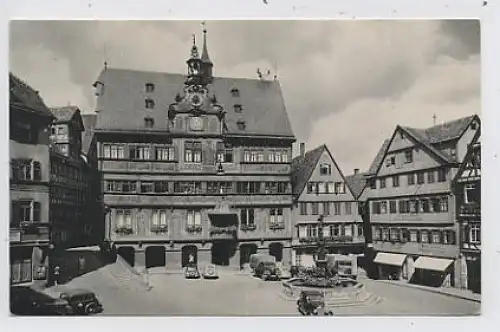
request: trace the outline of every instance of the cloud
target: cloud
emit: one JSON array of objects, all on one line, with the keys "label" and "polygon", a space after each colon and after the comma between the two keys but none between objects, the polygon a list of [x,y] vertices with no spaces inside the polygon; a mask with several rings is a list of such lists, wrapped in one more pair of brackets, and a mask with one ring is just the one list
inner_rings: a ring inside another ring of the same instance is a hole
[{"label": "cloud", "polygon": [[[332,21],[326,20],[302,21],[208,21],[209,50],[216,75],[256,78],[256,69],[277,71],[291,123],[298,141],[308,141],[309,147],[326,142],[330,145],[340,164],[349,167],[367,168],[383,139],[390,134],[396,123],[400,122],[415,126],[429,126],[433,112],[442,120],[478,112],[479,86],[479,21],[439,21],[435,20],[379,21]],[[199,45],[202,29],[196,21],[13,21],[11,25],[10,58],[11,70],[39,90],[49,105],[77,104],[86,112],[92,111],[95,103],[92,86],[106,59],[111,67],[168,72],[186,73],[185,63],[192,41],[192,33],[196,31]]]}]

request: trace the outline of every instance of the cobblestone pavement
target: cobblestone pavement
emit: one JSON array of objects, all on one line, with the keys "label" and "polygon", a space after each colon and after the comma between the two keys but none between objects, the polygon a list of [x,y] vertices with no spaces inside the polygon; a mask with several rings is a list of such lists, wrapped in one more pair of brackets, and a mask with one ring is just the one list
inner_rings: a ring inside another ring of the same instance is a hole
[{"label": "cobblestone pavement", "polygon": [[[264,282],[249,275],[237,275],[233,273],[223,273],[218,280],[185,280],[182,274],[158,274],[150,276],[151,291],[131,288],[119,283],[98,271],[94,271],[71,281],[69,287],[82,287],[94,290],[105,308],[103,315],[219,315],[223,316],[246,315],[273,315],[277,316],[298,315],[294,301],[286,301],[278,295],[281,290],[280,282]],[[352,307],[336,308],[334,312],[338,315],[462,315],[479,314],[480,303],[450,297],[413,288],[408,288],[372,280],[363,280],[367,290],[384,298],[381,302],[371,307]]]}]

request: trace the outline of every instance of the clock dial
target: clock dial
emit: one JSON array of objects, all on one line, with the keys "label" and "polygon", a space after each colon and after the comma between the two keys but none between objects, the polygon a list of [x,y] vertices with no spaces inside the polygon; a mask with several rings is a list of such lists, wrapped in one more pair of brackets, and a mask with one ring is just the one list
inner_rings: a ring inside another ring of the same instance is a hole
[{"label": "clock dial", "polygon": [[202,103],[202,97],[198,94],[193,94],[190,98],[190,102],[193,106],[197,107],[201,105]]}]

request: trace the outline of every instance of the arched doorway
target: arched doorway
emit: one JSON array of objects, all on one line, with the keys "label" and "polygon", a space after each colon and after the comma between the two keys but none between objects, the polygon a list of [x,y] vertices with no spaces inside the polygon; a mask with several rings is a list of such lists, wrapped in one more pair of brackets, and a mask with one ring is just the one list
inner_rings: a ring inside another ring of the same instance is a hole
[{"label": "arched doorway", "polygon": [[211,249],[211,260],[212,264],[223,266],[229,266],[231,257],[235,256],[237,245],[235,241],[225,240],[220,241],[213,241]]},{"label": "arched doorway", "polygon": [[162,267],[166,266],[166,260],[165,247],[161,246],[151,246],[147,248],[146,247],[145,256],[146,254],[145,260],[146,268],[157,267]]},{"label": "arched doorway", "polygon": [[133,267],[135,264],[135,251],[133,247],[129,246],[122,246],[124,247],[119,247],[117,251],[118,255],[122,257],[129,265]]},{"label": "arched doorway", "polygon": [[241,244],[240,247],[240,264],[243,265],[250,262],[250,256],[257,253],[257,245],[253,244]]},{"label": "arched doorway", "polygon": [[283,258],[283,246],[281,243],[277,242],[274,242],[269,245],[269,254],[275,257],[277,262],[281,262]]},{"label": "arched doorway", "polygon": [[198,248],[196,246],[192,245],[187,245],[182,247],[182,267],[184,267],[188,265],[189,264],[197,264],[197,252]]}]

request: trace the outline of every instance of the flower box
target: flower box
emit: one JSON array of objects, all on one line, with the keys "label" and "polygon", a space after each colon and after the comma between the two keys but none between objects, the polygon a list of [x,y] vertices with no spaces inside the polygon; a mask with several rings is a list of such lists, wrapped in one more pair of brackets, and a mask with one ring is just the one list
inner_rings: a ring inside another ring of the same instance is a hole
[{"label": "flower box", "polygon": [[168,232],[168,228],[167,225],[161,225],[159,226],[153,226],[151,229],[152,232],[157,233],[164,233]]},{"label": "flower box", "polygon": [[240,229],[244,231],[248,231],[255,230],[256,228],[256,226],[254,225],[242,225],[241,224]]},{"label": "flower box", "polygon": [[130,227],[118,227],[115,229],[115,233],[125,235],[129,235],[133,233],[133,229]]},{"label": "flower box", "polygon": [[285,224],[283,223],[271,223],[269,227],[272,230],[276,230],[283,229],[285,228]]},{"label": "flower box", "polygon": [[187,232],[190,233],[200,233],[202,230],[202,226],[198,225],[191,225],[187,227]]},{"label": "flower box", "polygon": [[238,230],[236,226],[220,227],[212,226],[210,230],[210,235],[225,234],[235,234],[237,231]]}]

